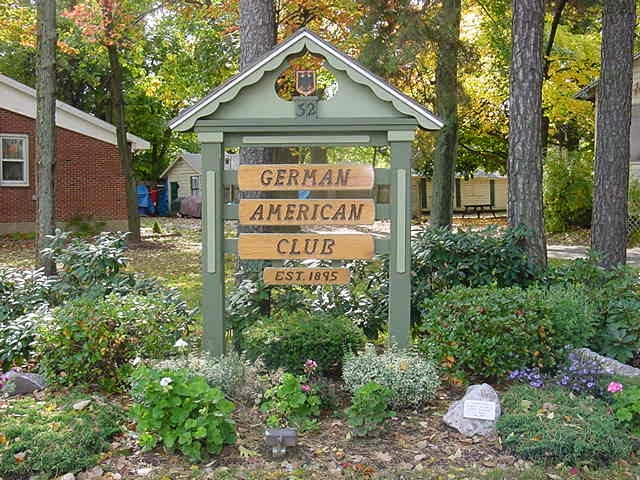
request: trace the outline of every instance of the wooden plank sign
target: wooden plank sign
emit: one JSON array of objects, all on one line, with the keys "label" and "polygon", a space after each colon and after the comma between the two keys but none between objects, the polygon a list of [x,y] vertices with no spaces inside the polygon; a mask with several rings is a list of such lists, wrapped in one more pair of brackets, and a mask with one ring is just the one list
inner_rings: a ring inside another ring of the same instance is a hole
[{"label": "wooden plank sign", "polygon": [[265,284],[274,285],[338,285],[347,284],[350,280],[350,273],[348,269],[344,268],[286,268],[266,267],[263,272],[263,280]]},{"label": "wooden plank sign", "polygon": [[239,205],[239,220],[241,225],[350,225],[373,224],[375,219],[375,206],[372,199],[324,200],[280,200],[242,199]]},{"label": "wooden plank sign", "polygon": [[240,234],[238,242],[238,253],[241,259],[248,260],[271,259],[372,259],[375,253],[374,239],[371,235],[357,234],[280,234],[274,233],[272,234]]},{"label": "wooden plank sign", "polygon": [[373,188],[374,182],[374,167],[363,165],[338,165],[316,164],[301,165],[293,164],[267,164],[265,165],[240,165],[238,171],[238,186],[241,191],[281,191],[304,190],[369,190]]}]

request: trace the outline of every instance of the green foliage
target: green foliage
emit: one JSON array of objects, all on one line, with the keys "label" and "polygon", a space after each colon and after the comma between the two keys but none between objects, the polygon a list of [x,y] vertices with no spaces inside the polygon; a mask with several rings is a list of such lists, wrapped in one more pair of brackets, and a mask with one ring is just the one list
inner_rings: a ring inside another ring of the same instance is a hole
[{"label": "green foliage", "polygon": [[352,405],[346,410],[347,422],[355,436],[366,436],[379,430],[389,418],[393,417],[396,413],[389,409],[392,393],[390,389],[374,382],[369,382],[355,390],[352,399]]},{"label": "green foliage", "polygon": [[71,301],[53,311],[51,321],[42,325],[39,332],[40,337],[36,347],[40,369],[51,384],[68,386],[95,384],[108,391],[122,389],[131,370],[131,363],[136,357],[147,358],[158,358],[170,350],[179,338],[187,336],[193,326],[193,319],[183,304],[168,303],[163,295],[130,295],[123,297],[112,294],[102,299],[82,297]]},{"label": "green foliage", "polygon": [[421,303],[422,324],[418,329],[419,343],[421,350],[432,353],[455,381],[473,377],[484,379],[499,378],[518,368],[533,366],[548,370],[563,360],[563,347],[570,344],[576,347],[586,346],[594,333],[592,313],[588,299],[580,287],[557,286],[550,288],[532,287],[528,289],[517,287],[504,288],[488,287],[455,287]]},{"label": "green foliage", "polygon": [[603,465],[627,456],[632,450],[631,441],[617,421],[610,413],[606,403],[593,397],[575,396],[559,388],[539,389],[518,385],[510,388],[502,397],[503,415],[497,420],[497,429],[502,438],[502,443],[508,450],[525,459],[550,464],[562,462],[569,465]]},{"label": "green foliage", "polygon": [[160,361],[153,366],[156,368],[170,370],[181,370],[190,372],[192,375],[205,378],[210,386],[218,389],[224,392],[228,397],[232,397],[240,386],[244,379],[245,369],[247,366],[241,356],[234,352],[224,356],[215,357],[205,353],[191,353],[185,356],[180,356]]},{"label": "green foliage", "polygon": [[573,227],[589,228],[591,224],[593,177],[593,153],[588,151],[572,152],[564,156],[560,154],[548,154],[545,160],[544,171],[544,199],[545,227],[549,233],[564,232]]},{"label": "green foliage", "polygon": [[625,385],[624,390],[614,395],[613,409],[616,417],[621,422],[637,435],[640,435],[640,385]]},{"label": "green foliage", "polygon": [[364,352],[356,355],[348,354],[344,360],[343,371],[343,378],[346,390],[353,392],[370,382],[374,382],[390,390],[392,394],[390,401],[395,408],[409,408],[422,406],[435,397],[436,391],[439,385],[439,379],[434,363],[415,352],[408,350],[403,350],[393,346],[381,354],[376,353],[375,349],[372,345],[368,345]]},{"label": "green foliage", "polygon": [[640,348],[640,324],[637,320],[640,316],[640,277],[635,269],[627,267],[606,270],[598,265],[598,257],[590,254],[589,258],[572,261],[549,269],[544,280],[548,284],[572,284],[581,286],[587,295],[596,319],[595,326],[595,333],[588,346],[599,352],[623,362],[629,361]]},{"label": "green foliage", "polygon": [[530,263],[526,254],[521,245],[526,234],[523,229],[508,230],[502,233],[493,228],[478,232],[425,227],[414,236],[412,244],[413,254],[412,265],[414,273],[413,301],[416,306],[424,299],[436,293],[458,285],[475,286],[494,284],[500,287],[527,284],[537,273],[534,265]]},{"label": "green foliage", "polygon": [[5,370],[13,366],[28,363],[31,359],[36,340],[37,327],[39,323],[46,322],[50,315],[49,311],[46,307],[42,307],[34,311],[21,316],[17,318],[8,320],[0,324],[0,371]]},{"label": "green foliage", "polygon": [[177,449],[195,461],[201,461],[206,453],[219,454],[225,444],[233,444],[236,439],[235,426],[230,417],[235,408],[233,403],[225,399],[224,394],[221,390],[210,387],[204,377],[194,377],[190,372],[183,370],[152,369],[143,367],[136,369],[132,377],[132,395],[137,401],[130,411],[137,424],[137,429],[140,434],[140,443],[147,449],[153,448],[160,442],[170,450]]},{"label": "green foliage", "polygon": [[267,424],[270,428],[277,428],[291,426],[302,432],[317,428],[317,421],[313,417],[320,416],[320,399],[315,388],[308,384],[308,379],[304,376],[296,376],[290,373],[284,373],[280,379],[280,383],[265,392],[264,401],[261,406],[261,410],[268,415]]},{"label": "green foliage", "polygon": [[45,401],[37,401],[30,397],[15,399],[5,405],[0,416],[0,477],[8,479],[29,478],[51,478],[68,473],[77,472],[93,466],[98,462],[100,453],[108,449],[110,439],[121,430],[120,424],[124,423],[125,418],[119,409],[95,396],[91,397],[91,403],[80,412],[71,408],[74,403],[85,398],[72,395],[71,396],[51,397]]},{"label": "green foliage", "polygon": [[31,270],[0,266],[0,323],[13,319],[30,312],[40,307],[45,307],[58,301],[54,291],[55,279],[47,277],[42,269]]},{"label": "green foliage", "polygon": [[364,348],[365,340],[363,333],[345,317],[335,317],[329,314],[311,313],[300,310],[293,313],[279,312],[269,319],[264,318],[246,330],[244,341],[248,358],[253,359],[262,358],[266,366],[273,369],[281,367],[289,371],[300,372],[305,361],[311,359],[317,361],[321,373],[337,372],[346,353]]}]

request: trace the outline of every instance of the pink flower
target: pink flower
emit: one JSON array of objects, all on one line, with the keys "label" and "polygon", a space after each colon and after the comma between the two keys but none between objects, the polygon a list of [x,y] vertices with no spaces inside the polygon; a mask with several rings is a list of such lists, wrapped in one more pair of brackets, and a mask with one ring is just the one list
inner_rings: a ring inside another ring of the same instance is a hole
[{"label": "pink flower", "polygon": [[308,359],[305,363],[305,367],[313,369],[313,368],[317,368],[317,364],[314,360],[310,359]]},{"label": "pink flower", "polygon": [[305,392],[305,393],[310,391],[311,389],[312,388],[308,385],[302,385],[301,388],[302,391]]},{"label": "pink flower", "polygon": [[624,387],[623,386],[623,385],[617,382],[610,382],[606,390],[610,393],[617,393],[622,391]]}]

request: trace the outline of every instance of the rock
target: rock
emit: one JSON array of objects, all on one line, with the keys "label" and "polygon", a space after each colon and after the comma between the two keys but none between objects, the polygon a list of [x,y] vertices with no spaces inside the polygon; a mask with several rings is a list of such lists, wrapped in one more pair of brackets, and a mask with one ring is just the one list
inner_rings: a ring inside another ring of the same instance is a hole
[{"label": "rock", "polygon": [[627,377],[640,377],[640,369],[620,362],[616,360],[599,354],[587,348],[580,348],[573,351],[577,356],[588,361],[596,361],[600,363],[603,368],[611,372],[611,374]]},{"label": "rock", "polygon": [[81,400],[73,404],[72,408],[77,411],[79,411],[83,410],[91,403],[91,399],[84,399],[86,400]]},{"label": "rock", "polygon": [[[443,419],[446,424],[468,437],[473,437],[474,435],[487,436],[491,435],[495,433],[496,419],[500,416],[501,412],[500,404],[498,396],[494,389],[489,384],[482,384],[480,385],[473,385],[468,388],[464,396],[461,400],[453,402]],[[492,402],[495,406],[495,420],[490,420],[464,417],[464,406],[466,401],[471,401]]]},{"label": "rock", "polygon": [[64,475],[60,477],[59,476],[59,480],[75,480],[75,475],[72,473],[68,473]]},{"label": "rock", "polygon": [[43,377],[37,374],[21,372],[16,370],[11,370],[4,375],[7,384],[2,388],[1,392],[13,395],[20,395],[29,394],[45,388],[46,384]]}]

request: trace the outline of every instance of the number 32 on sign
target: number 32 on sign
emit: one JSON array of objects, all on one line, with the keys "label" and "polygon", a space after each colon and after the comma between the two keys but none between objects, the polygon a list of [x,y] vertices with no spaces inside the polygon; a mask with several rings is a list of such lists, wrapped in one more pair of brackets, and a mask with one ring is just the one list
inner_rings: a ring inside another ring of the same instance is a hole
[{"label": "number 32 on sign", "polygon": [[265,284],[276,285],[289,285],[293,284],[300,285],[340,285],[348,283],[350,279],[350,273],[348,269],[344,268],[285,268],[269,267],[264,269],[263,276],[263,280]]}]

